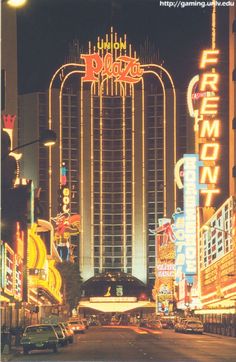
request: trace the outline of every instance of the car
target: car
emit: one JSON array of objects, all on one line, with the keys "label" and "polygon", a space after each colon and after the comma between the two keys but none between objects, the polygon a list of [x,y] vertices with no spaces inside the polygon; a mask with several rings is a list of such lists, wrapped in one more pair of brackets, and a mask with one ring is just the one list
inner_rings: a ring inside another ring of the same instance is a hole
[{"label": "car", "polygon": [[61,346],[66,346],[68,343],[68,341],[65,333],[61,325],[59,324],[53,324],[53,326],[58,336],[59,344]]},{"label": "car", "polygon": [[73,343],[74,341],[74,333],[73,331],[69,326],[67,322],[60,323],[64,329],[64,331],[66,335],[66,337],[69,343]]},{"label": "car", "polygon": [[84,324],[81,320],[77,319],[72,319],[68,321],[68,325],[72,330],[75,333],[85,333],[85,330],[86,328]]},{"label": "car", "polygon": [[174,328],[174,324],[172,320],[171,319],[165,318],[166,319],[161,319],[162,328],[165,329],[170,329]]},{"label": "car", "polygon": [[23,352],[24,354],[28,354],[30,350],[37,350],[52,349],[55,354],[58,350],[59,339],[55,329],[52,325],[44,324],[38,324],[36,325],[31,325],[25,328],[23,335],[23,336],[20,343],[22,344],[23,348]]},{"label": "car", "polygon": [[158,330],[162,328],[162,324],[160,320],[150,320],[149,322],[148,320],[147,327],[155,330]]},{"label": "car", "polygon": [[87,319],[85,318],[83,319],[82,320],[82,321],[84,324],[87,330],[89,328],[89,324]]},{"label": "car", "polygon": [[183,318],[179,320],[175,323],[175,328],[174,326],[175,332],[183,332],[184,326],[185,323],[187,319],[183,319]]},{"label": "car", "polygon": [[187,320],[184,325],[183,330],[184,333],[190,333],[188,332],[203,334],[204,329],[203,326],[202,322],[198,320]]},{"label": "car", "polygon": [[146,319],[141,319],[139,325],[141,327],[147,327],[148,325],[148,320]]}]

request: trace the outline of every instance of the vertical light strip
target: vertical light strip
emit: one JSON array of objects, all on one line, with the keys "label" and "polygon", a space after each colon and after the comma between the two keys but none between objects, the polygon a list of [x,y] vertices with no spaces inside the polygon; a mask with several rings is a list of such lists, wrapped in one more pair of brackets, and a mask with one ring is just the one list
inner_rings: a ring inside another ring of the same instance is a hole
[{"label": "vertical light strip", "polygon": [[146,237],[147,230],[146,232],[146,199],[145,194],[146,196],[145,177],[145,99],[144,84],[144,80],[143,78],[141,79],[142,85],[142,111],[141,109],[142,115],[142,165],[142,210],[143,230],[142,236],[143,242],[143,256],[146,256],[146,257],[143,257],[144,269],[147,273],[147,252]]},{"label": "vertical light strip", "polygon": [[[113,51],[114,38],[113,27],[111,27],[111,49],[112,57],[114,56]],[[113,90],[114,83],[114,79],[112,76],[110,79],[111,88],[110,93],[113,97],[114,88]]]},{"label": "vertical light strip", "polygon": [[[174,163],[173,167],[176,164],[177,160],[177,142],[176,131],[177,133],[176,124],[176,92],[173,80],[171,76],[167,70],[163,67],[159,65],[155,64],[145,64],[147,65],[142,65],[142,68],[148,67],[148,68],[152,67],[160,69],[164,71],[168,78],[171,84],[172,89],[173,93],[173,108],[174,118],[173,116],[174,137],[173,141],[174,147]],[[174,183],[174,209],[176,209],[177,197],[177,186],[175,182]]]},{"label": "vertical light strip", "polygon": [[91,266],[93,270],[93,275],[94,273],[94,118],[93,99],[93,95],[95,91],[95,83],[94,81],[91,85],[90,96],[91,112],[90,125],[91,129],[90,133],[90,137],[91,163],[91,169],[90,167],[91,175]]},{"label": "vertical light strip", "polygon": [[[135,146],[134,148],[135,140],[135,128],[134,105],[134,86],[132,83],[131,88],[132,92],[131,93],[131,99],[132,115],[131,113],[132,119],[132,128],[131,132],[132,144],[132,156],[131,154],[132,160],[132,261],[135,260],[135,227],[134,229],[135,221],[135,217],[134,219],[135,211],[135,169],[134,165],[135,161]],[[133,264],[132,266],[132,273],[133,271]]]},{"label": "vertical light strip", "polygon": [[81,171],[81,178],[80,187],[81,191],[80,194],[80,198],[81,202],[80,203],[81,223],[81,237],[82,235],[81,242],[82,244],[80,250],[80,265],[81,271],[83,271],[84,263],[84,248],[86,247],[84,244],[84,235],[83,224],[85,219],[83,214],[84,212],[84,161],[84,125],[83,104],[83,82],[81,79],[81,86],[80,90],[81,92],[80,97],[81,107],[81,111],[80,113],[81,117],[80,122],[81,120],[81,130],[80,134],[81,144],[81,153],[80,157]]},{"label": "vertical light strip", "polygon": [[166,217],[167,211],[167,171],[166,173],[167,167],[167,163],[166,156],[167,152],[166,148],[167,140],[166,142],[167,137],[166,126],[166,92],[164,83],[158,73],[152,70],[144,70],[144,75],[149,73],[150,74],[154,74],[159,80],[161,84],[163,93],[163,170],[164,186],[163,199],[164,203],[164,207],[163,211],[164,213],[164,217]]},{"label": "vertical light strip", "polygon": [[99,125],[99,129],[100,129],[99,133],[100,143],[100,163],[99,167],[100,169],[100,258],[99,262],[100,264],[99,271],[101,274],[103,267],[103,143],[103,93],[103,83],[108,79],[106,78],[104,79],[103,79],[100,85],[99,99],[100,101],[100,114],[99,119],[100,117]]},{"label": "vertical light strip", "polygon": [[[109,93],[109,78],[106,83],[106,95],[110,94]],[[106,37],[106,42],[108,45],[109,40],[108,35],[107,33],[105,39]]]},{"label": "vertical light strip", "polygon": [[200,266],[201,256],[200,251],[201,247],[200,242],[200,225],[201,227],[200,220],[200,209],[198,206],[196,210],[197,214],[196,216],[197,218],[196,228],[197,236],[197,241],[196,239],[197,247],[197,274],[198,292],[198,296],[200,300],[201,298],[201,270]]},{"label": "vertical light strip", "polygon": [[[62,115],[63,96],[63,88],[66,81],[71,75],[78,74],[84,74],[84,71],[80,70],[74,70],[66,74],[66,76],[64,77],[62,82],[61,82],[59,94],[59,159],[60,167],[62,164],[62,137],[63,139],[62,130],[62,120],[63,122]],[[70,168],[69,171],[70,173]],[[71,180],[71,175],[70,178]]]},{"label": "vertical light strip", "polygon": [[213,0],[212,5],[212,40],[211,38],[212,42],[212,49],[215,49],[216,47],[216,0]]},{"label": "vertical light strip", "polygon": [[[83,247],[84,249],[83,240],[83,83],[81,79],[81,133],[81,180],[80,184],[81,194],[81,201],[80,210],[82,221],[80,226],[81,240],[82,246],[80,249],[80,266],[82,271],[83,269],[83,264],[84,260],[83,255]],[[59,149],[60,155],[60,161],[62,158],[62,122],[62,104],[61,100],[62,100],[63,89],[65,82],[71,75],[80,74],[84,74],[84,71],[80,70],[75,70],[70,72],[64,77],[64,78],[61,84],[59,96],[60,102],[60,112],[59,116],[60,122],[60,151]]]},{"label": "vertical light strip", "polygon": [[[118,95],[118,82],[115,82],[115,95]],[[115,35],[115,42],[117,42],[117,33],[113,34]],[[115,49],[115,60],[117,57],[117,49]]]},{"label": "vertical light strip", "polygon": [[123,147],[122,158],[122,163],[123,193],[123,258],[124,272],[127,272],[127,262],[126,241],[126,134],[125,113],[125,89],[122,83],[120,83],[120,85],[122,92],[122,139]]},{"label": "vertical light strip", "polygon": [[100,103],[100,113],[99,130],[100,150],[100,156],[99,154],[100,159],[100,163],[99,167],[100,171],[100,248],[99,253],[100,251],[100,255],[99,264],[100,262],[99,268],[99,272],[102,273],[103,261],[103,172],[103,164],[102,166],[103,156],[102,150],[103,146],[102,144],[103,140],[103,128],[102,130],[103,122],[103,108],[102,100],[103,102],[102,93],[102,85],[101,83],[100,89],[100,93],[99,97]]},{"label": "vertical light strip", "polygon": [[[49,129],[52,129],[52,87],[55,80],[58,75],[62,72],[66,70],[71,67],[75,67],[80,68],[80,67],[85,68],[85,64],[71,63],[67,63],[58,68],[54,74],[53,75],[50,81],[48,93],[48,121]],[[49,220],[51,219],[52,215],[52,151],[50,147],[49,150],[49,176],[48,185],[49,205]]]}]

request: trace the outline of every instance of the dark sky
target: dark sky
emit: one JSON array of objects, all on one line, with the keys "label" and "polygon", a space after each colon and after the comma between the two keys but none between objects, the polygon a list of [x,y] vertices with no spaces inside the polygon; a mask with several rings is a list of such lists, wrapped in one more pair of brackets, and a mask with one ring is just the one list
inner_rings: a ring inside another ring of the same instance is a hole
[{"label": "dark sky", "polygon": [[28,6],[18,11],[18,45],[19,65],[18,74],[20,94],[38,90],[44,90],[48,88],[50,79],[55,70],[63,63],[68,51],[69,43],[78,38],[80,42],[86,48],[89,39],[95,43],[98,35],[103,35],[109,31],[111,24],[121,37],[126,31],[128,41],[138,47],[148,37],[155,45],[164,61],[164,65],[171,73],[178,87],[185,85],[197,71],[199,57],[201,49],[205,47],[210,47],[210,38],[211,26],[210,22],[211,8],[192,7],[178,8],[160,7],[158,0],[28,0]]}]

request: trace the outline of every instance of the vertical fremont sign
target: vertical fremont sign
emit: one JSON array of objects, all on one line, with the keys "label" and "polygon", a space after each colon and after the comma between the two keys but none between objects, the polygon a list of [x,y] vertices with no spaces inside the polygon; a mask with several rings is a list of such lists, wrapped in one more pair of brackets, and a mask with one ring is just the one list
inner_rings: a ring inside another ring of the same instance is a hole
[{"label": "vertical fremont sign", "polygon": [[199,87],[200,92],[205,92],[206,96],[201,99],[199,113],[199,127],[198,138],[200,158],[204,163],[200,173],[200,184],[207,184],[207,188],[201,190],[201,194],[205,194],[204,202],[204,206],[213,206],[213,197],[220,193],[219,184],[219,176],[220,170],[219,161],[220,143],[219,145],[220,130],[219,107],[219,103],[220,99],[219,94],[219,75],[216,71],[215,66],[218,64],[219,50],[215,49],[210,49],[208,50],[204,50],[201,57],[200,68],[203,71],[200,77]]}]

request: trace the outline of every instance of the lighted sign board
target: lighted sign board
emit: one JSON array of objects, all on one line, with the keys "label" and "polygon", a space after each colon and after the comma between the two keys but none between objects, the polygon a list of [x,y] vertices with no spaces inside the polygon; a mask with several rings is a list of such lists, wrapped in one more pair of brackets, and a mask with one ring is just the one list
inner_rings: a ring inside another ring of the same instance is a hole
[{"label": "lighted sign board", "polygon": [[182,209],[177,209],[175,213],[172,216],[174,220],[173,229],[173,231],[175,235],[175,272],[176,270],[175,276],[175,280],[178,284],[182,279],[185,271],[185,243],[184,222],[184,212],[180,210]]},{"label": "lighted sign board", "polygon": [[113,57],[111,53],[106,53],[105,57],[101,57],[97,52],[92,54],[82,54],[80,58],[84,59],[85,65],[85,75],[81,78],[85,82],[89,82],[98,81],[98,75],[106,76],[109,78],[113,77],[122,82],[132,83],[136,83],[140,81],[144,71],[142,70],[138,59],[125,55],[117,57],[114,62]]},{"label": "lighted sign board", "polygon": [[118,297],[90,297],[90,302],[136,302],[137,300],[137,298],[135,297],[120,297],[116,296]]},{"label": "lighted sign board", "polygon": [[175,277],[175,243],[174,245],[175,238],[170,221],[170,219],[159,219],[159,226],[156,231],[156,258],[157,262],[156,269],[156,281],[157,299],[156,301],[158,310],[167,313],[171,310],[171,306],[170,306],[173,301],[173,281]]},{"label": "lighted sign board", "polygon": [[14,291],[14,253],[12,249],[7,245],[9,244],[5,244],[5,286],[4,291],[8,294],[13,295]]},{"label": "lighted sign board", "polygon": [[23,294],[23,263],[21,259],[17,256],[15,256],[15,283],[14,293],[16,298],[21,299]]},{"label": "lighted sign board", "polygon": [[199,172],[198,155],[194,154],[185,154],[184,157],[184,225],[185,247],[185,263],[184,272],[188,281],[192,283],[192,278],[195,273],[196,275],[196,260],[197,222],[197,208],[199,205]]},{"label": "lighted sign board", "polygon": [[220,134],[219,104],[220,100],[219,93],[219,75],[215,68],[219,60],[219,50],[215,49],[210,49],[208,50],[204,50],[201,57],[200,68],[203,74],[200,75],[199,86],[200,91],[206,94],[201,98],[200,107],[198,114],[198,138],[200,158],[204,163],[200,173],[200,183],[208,185],[207,189],[201,190],[201,192],[204,196],[204,206],[213,206],[213,197],[221,192],[220,191],[218,183],[220,172],[219,160],[220,150],[220,146],[219,142]]},{"label": "lighted sign board", "polygon": [[0,247],[0,266],[1,270],[0,277],[0,287],[3,288],[4,288],[5,284],[5,249],[4,245],[1,240]]},{"label": "lighted sign board", "polygon": [[175,264],[170,264],[170,263],[168,264],[158,264],[157,267],[157,276],[160,277],[174,277],[175,275]]},{"label": "lighted sign board", "polygon": [[56,223],[55,230],[55,235],[54,241],[58,250],[60,257],[64,260],[69,260],[70,255],[69,250],[71,248],[70,237],[73,235],[78,235],[80,231],[80,215],[76,214],[72,216],[66,213],[60,213],[54,218],[50,219]]}]

